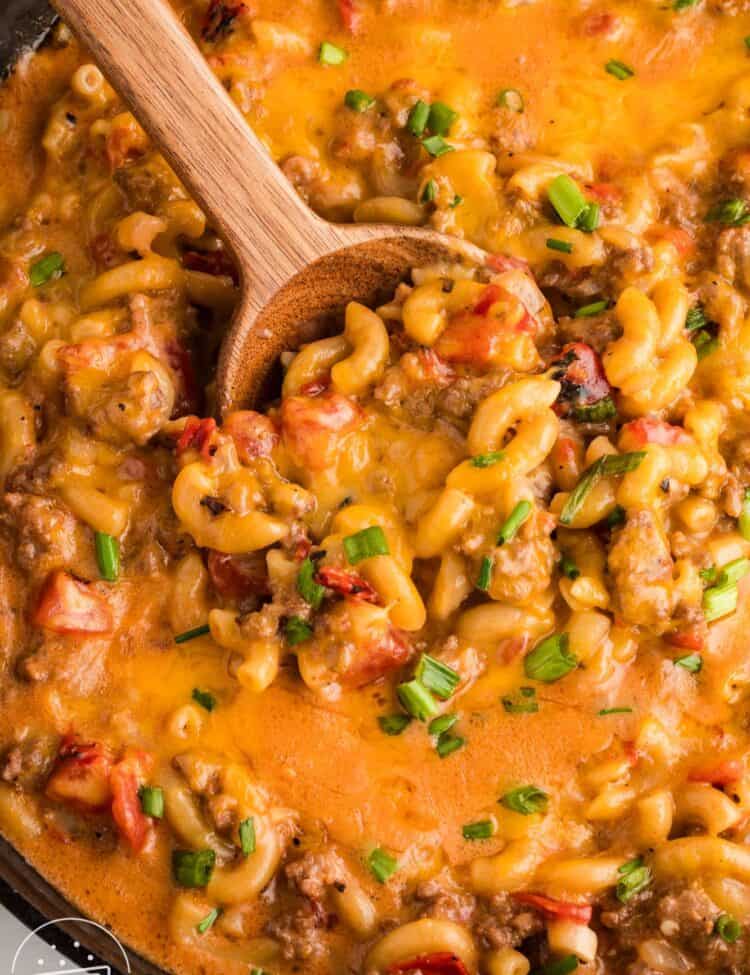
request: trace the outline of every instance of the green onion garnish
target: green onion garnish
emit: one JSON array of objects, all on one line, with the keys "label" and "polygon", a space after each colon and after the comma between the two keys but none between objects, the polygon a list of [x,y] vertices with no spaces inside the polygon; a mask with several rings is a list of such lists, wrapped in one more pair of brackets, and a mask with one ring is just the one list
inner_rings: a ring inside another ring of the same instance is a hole
[{"label": "green onion garnish", "polygon": [[586,208],[587,203],[578,186],[571,177],[566,174],[559,174],[550,184],[548,188],[548,197],[550,202],[563,223],[569,227],[575,227],[580,216]]},{"label": "green onion garnish", "polygon": [[702,657],[696,653],[685,655],[678,658],[674,659],[674,665],[682,668],[692,673],[697,673],[701,671],[703,663]]},{"label": "green onion garnish", "polygon": [[313,629],[307,622],[300,617],[296,616],[292,616],[287,619],[284,627],[285,638],[288,646],[295,646],[309,639],[313,634]]},{"label": "green onion garnish", "polygon": [[490,820],[483,820],[471,823],[467,823],[462,826],[462,835],[464,839],[474,841],[487,839],[492,837],[494,833],[494,823]]},{"label": "green onion garnish", "polygon": [[454,209],[458,206],[463,202],[463,197],[457,194],[456,194],[453,199],[449,205],[449,208]]},{"label": "green onion garnish", "polygon": [[316,565],[309,556],[303,560],[300,566],[297,578],[297,590],[304,600],[315,609],[319,608],[325,596],[326,592],[325,587],[316,582],[314,578],[316,571]]},{"label": "green onion garnish", "polygon": [[382,528],[378,526],[371,526],[343,539],[343,546],[349,563],[355,565],[365,559],[379,555],[389,555],[388,543]]},{"label": "green onion garnish", "polygon": [[216,857],[215,851],[210,848],[197,851],[173,850],[171,859],[172,871],[175,882],[180,886],[187,888],[203,888],[208,884],[214,868]]},{"label": "green onion garnish", "polygon": [[718,337],[705,330],[702,330],[692,333],[691,338],[696,350],[698,361],[701,361],[716,351],[719,346],[719,342]]},{"label": "green onion garnish", "polygon": [[214,908],[196,925],[196,929],[199,934],[205,934],[213,925],[220,915],[220,908]]},{"label": "green onion garnish", "polygon": [[577,579],[580,575],[580,571],[573,560],[564,555],[560,563],[560,572],[567,578],[573,580]]},{"label": "green onion garnish", "polygon": [[422,145],[429,154],[434,157],[439,157],[454,150],[456,148],[445,141],[442,136],[436,135],[422,139]]},{"label": "green onion garnish", "polygon": [[30,267],[29,278],[30,282],[33,287],[39,287],[47,283],[51,280],[61,277],[64,272],[64,268],[65,264],[63,256],[58,252],[53,252],[46,255]]},{"label": "green onion garnish", "polygon": [[744,43],[747,49],[750,50],[750,35],[744,37]]},{"label": "green onion garnish", "polygon": [[725,586],[735,584],[750,572],[750,559],[744,557],[740,557],[724,565],[719,571],[716,579],[719,586]]},{"label": "green onion garnish", "polygon": [[504,794],[499,801],[505,808],[523,815],[530,815],[546,811],[549,797],[545,792],[533,785],[524,785],[511,790]]},{"label": "green onion garnish", "polygon": [[548,249],[569,254],[573,251],[573,243],[554,238],[547,238],[545,243]]},{"label": "green onion garnish", "polygon": [[433,135],[443,136],[448,135],[453,122],[458,118],[458,113],[445,104],[438,101],[431,105],[428,118],[427,127]]},{"label": "green onion garnish", "polygon": [[610,531],[624,524],[626,520],[626,511],[622,506],[616,505],[614,509],[602,520],[604,524]]},{"label": "green onion garnish", "polygon": [[644,451],[640,451],[617,455],[604,455],[596,460],[584,473],[576,486],[567,499],[559,518],[560,523],[567,526],[571,524],[591,490],[602,476],[619,476],[636,469],[646,455]]},{"label": "green onion garnish", "polygon": [[711,222],[717,222],[727,226],[740,226],[746,224],[750,219],[750,214],[747,204],[744,200],[737,198],[731,198],[720,202],[713,206],[708,212],[706,216],[706,221]]},{"label": "green onion garnish", "polygon": [[568,650],[569,638],[567,633],[549,635],[524,657],[524,670],[527,677],[545,683],[553,683],[565,676],[577,667],[579,660]]},{"label": "green onion garnish", "polygon": [[323,41],[320,46],[318,54],[318,59],[319,63],[330,66],[336,66],[345,62],[348,57],[348,53],[340,47],[328,41]]},{"label": "green onion garnish", "polygon": [[577,318],[592,317],[606,311],[609,306],[609,302],[606,300],[600,300],[581,307],[575,311],[573,317]]},{"label": "green onion garnish", "polygon": [[616,896],[622,903],[626,903],[636,894],[644,889],[651,883],[652,875],[650,870],[644,863],[642,857],[637,857],[618,867],[619,880],[616,887]]},{"label": "green onion garnish", "polygon": [[485,556],[482,560],[478,577],[476,583],[476,588],[482,591],[488,591],[491,579],[493,563],[490,557]]},{"label": "green onion garnish", "polygon": [[109,582],[115,582],[119,576],[120,560],[120,548],[118,539],[108,534],[96,531],[94,537],[97,562],[101,578]]},{"label": "green onion garnish", "polygon": [[605,70],[610,74],[619,80],[623,81],[633,77],[635,73],[634,70],[623,62],[618,60],[612,59],[605,64]]},{"label": "green onion garnish", "polygon": [[425,203],[434,202],[437,195],[437,182],[433,179],[428,180],[423,189],[420,198],[420,202]]},{"label": "green onion garnish", "polygon": [[428,726],[428,734],[435,736],[439,736],[453,727],[458,720],[458,716],[454,714],[444,714],[432,720]]},{"label": "green onion garnish", "polygon": [[246,857],[255,852],[256,848],[256,834],[254,820],[252,816],[240,822],[238,829],[241,849],[244,856]]},{"label": "green onion garnish", "polygon": [[673,9],[676,11],[680,11],[687,8],[691,7],[697,4],[700,0],[674,0],[673,5]]},{"label": "green onion garnish", "polygon": [[587,204],[579,216],[576,225],[579,229],[587,233],[591,233],[598,228],[600,221],[600,204],[592,202]]},{"label": "green onion garnish", "polygon": [[463,747],[466,743],[463,737],[453,735],[447,731],[439,736],[436,747],[436,751],[440,758],[444,758],[448,756]]},{"label": "green onion garnish", "polygon": [[367,865],[371,873],[379,883],[385,884],[390,877],[395,873],[398,868],[398,861],[383,849],[379,847],[371,851],[367,859]]},{"label": "green onion garnish", "polygon": [[435,716],[438,710],[438,704],[428,689],[417,679],[398,685],[397,690],[399,701],[406,712],[418,720],[424,722]]},{"label": "green onion garnish", "polygon": [[158,787],[141,786],[138,791],[141,808],[145,815],[159,819],[163,817],[164,813],[164,794],[162,789]]},{"label": "green onion garnish", "polygon": [[685,322],[685,330],[692,331],[705,327],[708,323],[703,308],[699,303],[688,310]]},{"label": "green onion garnish", "polygon": [[179,644],[192,640],[210,633],[210,626],[206,624],[174,636],[174,643]]},{"label": "green onion garnish", "polygon": [[733,944],[738,940],[742,933],[742,928],[739,922],[733,917],[727,914],[723,914],[716,920],[714,930],[726,943]]},{"label": "green onion garnish", "polygon": [[745,540],[750,540],[750,489],[746,488],[744,492],[740,515],[738,521],[738,528],[740,533]]},{"label": "green onion garnish", "polygon": [[416,679],[426,688],[441,700],[446,700],[451,697],[460,682],[460,674],[443,662],[423,652],[418,662],[416,670]]},{"label": "green onion garnish", "polygon": [[736,610],[738,602],[738,591],[736,585],[718,586],[706,589],[703,594],[703,608],[705,620],[710,622],[730,614]]},{"label": "green onion garnish", "polygon": [[535,970],[530,975],[569,975],[578,968],[578,958],[574,955],[568,955],[549,963]]},{"label": "green onion garnish", "polygon": [[573,417],[577,422],[600,423],[610,419],[617,415],[617,409],[613,400],[610,396],[606,396],[594,404],[574,405],[572,412]]},{"label": "green onion garnish", "polygon": [[511,513],[501,528],[498,537],[498,545],[502,545],[513,539],[522,525],[523,525],[530,515],[532,510],[532,506],[530,502],[526,500],[522,500],[516,504]]},{"label": "green onion garnish", "polygon": [[507,88],[500,91],[497,96],[496,101],[497,106],[507,108],[519,114],[524,112],[525,104],[522,94],[516,88]]},{"label": "green onion garnish", "polygon": [[412,108],[409,114],[406,127],[410,134],[416,137],[421,137],[427,127],[427,123],[430,113],[430,106],[421,100],[418,100]]},{"label": "green onion garnish", "polygon": [[615,707],[611,708],[603,709],[597,712],[598,716],[604,716],[622,714],[628,713],[632,713],[633,709],[630,707]]},{"label": "green onion garnish", "polygon": [[504,459],[505,455],[504,451],[494,451],[485,454],[477,455],[471,458],[470,462],[471,466],[479,468],[486,468],[494,465]]},{"label": "green onion garnish", "polygon": [[369,95],[365,92],[359,89],[353,89],[346,92],[344,99],[345,105],[354,111],[359,113],[363,113],[368,110],[371,106],[375,104],[375,98]]},{"label": "green onion garnish", "polygon": [[213,711],[216,706],[216,699],[213,694],[207,691],[204,691],[198,688],[194,688],[191,695],[193,700],[206,710],[210,712]]},{"label": "green onion garnish", "polygon": [[539,712],[539,706],[537,701],[535,688],[526,686],[522,686],[519,690],[517,698],[507,697],[501,699],[505,712],[510,714],[535,713]]},{"label": "green onion garnish", "polygon": [[399,713],[388,715],[383,715],[378,717],[378,724],[383,733],[389,736],[398,736],[408,727],[412,720],[411,716]]}]

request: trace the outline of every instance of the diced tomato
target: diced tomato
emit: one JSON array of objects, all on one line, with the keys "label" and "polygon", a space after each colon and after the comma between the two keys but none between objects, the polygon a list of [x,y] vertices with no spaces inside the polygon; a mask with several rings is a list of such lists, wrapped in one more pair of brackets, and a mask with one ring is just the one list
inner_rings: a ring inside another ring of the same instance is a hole
[{"label": "diced tomato", "polygon": [[390,965],[387,969],[388,975],[405,975],[405,973],[422,973],[422,975],[469,975],[468,970],[458,956],[450,952],[437,952],[426,955],[419,956],[408,961]]},{"label": "diced tomato", "polygon": [[711,766],[697,767],[688,774],[688,781],[707,783],[719,787],[733,784],[742,778],[744,771],[742,762],[735,759],[729,759]]},{"label": "diced tomato", "polygon": [[340,569],[333,566],[324,566],[319,569],[316,576],[318,582],[338,594],[361,602],[378,603],[378,595],[374,588],[361,576],[352,570]]},{"label": "diced tomato", "polygon": [[113,630],[113,620],[111,610],[105,599],[86,583],[75,578],[63,570],[57,570],[48,577],[42,589],[37,608],[33,616],[33,623],[57,633],[70,634],[77,633],[81,634],[108,633]]},{"label": "diced tomato", "polygon": [[178,457],[188,450],[197,450],[205,460],[209,460],[213,455],[212,450],[215,446],[214,434],[217,428],[216,421],[212,418],[201,419],[191,415],[186,421],[184,428],[176,444],[176,453]]},{"label": "diced tomato", "polygon": [[581,25],[581,29],[583,34],[590,37],[603,36],[608,37],[616,33],[620,24],[620,19],[611,12],[607,11],[596,11],[585,16]]},{"label": "diced tomato", "polygon": [[253,595],[264,596],[270,593],[265,556],[264,552],[250,553],[243,555],[232,555],[209,549],[207,560],[208,571],[215,590],[224,597],[241,598]]},{"label": "diced tomato", "polygon": [[361,11],[358,5],[358,0],[338,0],[338,8],[340,17],[343,24],[347,31],[354,33],[358,30],[361,22]]},{"label": "diced tomato", "polygon": [[592,916],[592,905],[561,901],[541,894],[521,892],[513,892],[511,897],[519,903],[531,906],[543,913],[546,918],[553,919],[565,919],[581,924],[588,924]]},{"label": "diced tomato", "polygon": [[201,409],[203,405],[203,390],[197,381],[190,351],[176,340],[171,340],[166,343],[165,351],[168,363],[177,380],[176,398],[172,416],[179,417]]},{"label": "diced tomato", "polygon": [[566,344],[559,354],[550,361],[551,375],[561,382],[561,390],[555,407],[561,415],[566,415],[576,407],[593,405],[610,396],[613,390],[606,378],[600,357],[590,345],[580,342]]},{"label": "diced tomato", "polygon": [[703,649],[705,645],[705,634],[698,626],[693,628],[666,634],[664,638],[667,643],[680,648],[698,651]]},{"label": "diced tomato", "polygon": [[485,263],[488,267],[497,272],[500,273],[510,270],[517,269],[527,271],[529,266],[526,260],[508,255],[498,254],[491,254],[486,257]]},{"label": "diced tomato", "polygon": [[122,759],[112,767],[110,778],[112,797],[111,812],[117,828],[136,854],[144,849],[153,832],[153,820],[143,812],[138,792],[153,767],[153,758],[141,750],[128,750]]},{"label": "diced tomato", "polygon": [[604,205],[618,203],[622,197],[622,192],[620,188],[614,184],[606,182],[596,182],[585,185],[586,195],[594,201]]},{"label": "diced tomato", "polygon": [[493,304],[497,303],[503,298],[505,293],[502,288],[495,284],[489,284],[483,291],[473,309],[474,315],[484,316],[488,314]]},{"label": "diced tomato", "polygon": [[105,140],[105,152],[111,171],[115,172],[131,161],[137,159],[145,154],[147,146],[146,142],[141,138],[141,134],[127,126],[114,124],[111,128]]},{"label": "diced tomato", "polygon": [[360,688],[381,679],[389,673],[405,665],[413,655],[413,647],[407,636],[399,630],[389,627],[383,634],[357,647],[341,676],[342,683],[353,688]]},{"label": "diced tomato", "polygon": [[488,285],[473,310],[460,312],[451,319],[434,346],[435,352],[449,362],[470,364],[482,367],[512,359],[517,343],[519,333],[532,333],[535,329],[534,320],[519,299],[497,285]]},{"label": "diced tomato", "polygon": [[201,37],[208,42],[214,42],[233,33],[234,20],[248,10],[244,3],[231,4],[222,0],[210,0],[201,30]]},{"label": "diced tomato", "polygon": [[301,467],[317,471],[333,466],[340,450],[342,438],[362,425],[365,420],[365,414],[355,401],[341,394],[331,391],[313,398],[301,396],[292,396],[285,399],[281,409],[282,437],[296,463]]},{"label": "diced tomato", "polygon": [[72,734],[64,738],[59,749],[57,761],[46,784],[45,793],[50,799],[68,803],[85,811],[97,811],[106,809],[111,799],[110,774],[112,766],[112,755],[105,745],[94,742],[86,742]]},{"label": "diced tomato", "polygon": [[529,634],[519,634],[518,636],[508,637],[500,641],[495,652],[495,658],[498,663],[504,665],[509,664],[525,655],[531,641]]},{"label": "diced tomato", "polygon": [[626,450],[639,449],[648,444],[655,444],[665,446],[672,446],[690,442],[690,437],[682,427],[672,425],[656,418],[646,416],[627,423],[620,429],[620,446]]},{"label": "diced tomato", "polygon": [[647,237],[652,240],[664,240],[672,243],[680,256],[684,258],[692,254],[695,250],[696,242],[693,234],[685,228],[666,225],[656,225],[647,231]]},{"label": "diced tomato", "polygon": [[270,456],[273,450],[278,444],[280,439],[279,434],[272,420],[268,417],[251,410],[230,412],[222,426],[222,431],[230,436],[234,441],[240,460],[244,463],[250,463],[254,458]]},{"label": "diced tomato", "polygon": [[227,252],[222,248],[214,251],[185,251],[182,256],[182,262],[185,269],[204,273],[214,276],[229,277],[235,286],[239,285],[239,274],[236,266]]},{"label": "diced tomato", "polygon": [[455,379],[455,374],[448,364],[442,360],[440,356],[432,349],[425,348],[421,348],[417,350],[416,356],[426,379],[430,382],[438,386],[446,386]]},{"label": "diced tomato", "polygon": [[634,767],[638,763],[640,756],[635,741],[627,740],[623,742],[623,749],[626,758],[631,767]]}]

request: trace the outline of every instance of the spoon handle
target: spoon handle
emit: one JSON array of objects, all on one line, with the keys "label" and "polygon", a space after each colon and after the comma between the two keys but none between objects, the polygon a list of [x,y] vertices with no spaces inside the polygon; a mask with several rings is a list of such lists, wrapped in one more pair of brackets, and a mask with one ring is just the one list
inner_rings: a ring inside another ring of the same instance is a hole
[{"label": "spoon handle", "polygon": [[83,41],[110,82],[126,100],[140,122],[233,251],[241,269],[244,283],[252,287],[254,300],[260,304],[304,265],[348,242],[342,231],[316,217],[298,196],[224,90],[166,0],[54,0],[60,13],[77,36]]}]

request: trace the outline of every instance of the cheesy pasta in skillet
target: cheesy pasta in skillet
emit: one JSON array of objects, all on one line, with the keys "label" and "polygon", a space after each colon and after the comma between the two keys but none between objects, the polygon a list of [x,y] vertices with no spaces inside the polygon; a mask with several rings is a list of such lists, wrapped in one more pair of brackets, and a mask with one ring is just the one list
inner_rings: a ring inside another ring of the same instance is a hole
[{"label": "cheesy pasta in skillet", "polygon": [[427,225],[474,242],[492,254],[485,265],[416,269],[374,308],[351,302],[329,336],[286,352],[276,400],[218,417],[212,407],[212,364],[238,294],[237,274],[223,245],[136,121],[61,23],[40,52],[22,59],[0,93],[0,830],[74,904],[160,966],[177,973],[355,975],[739,975],[750,970],[750,658],[748,653],[750,537],[750,3],[733,0],[184,0],[176,6],[218,76],[306,202],[328,219]]}]

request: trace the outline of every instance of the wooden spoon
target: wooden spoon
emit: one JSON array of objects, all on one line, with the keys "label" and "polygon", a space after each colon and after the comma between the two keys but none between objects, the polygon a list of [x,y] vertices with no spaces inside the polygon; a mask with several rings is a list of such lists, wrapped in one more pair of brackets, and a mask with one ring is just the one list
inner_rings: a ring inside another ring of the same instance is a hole
[{"label": "wooden spoon", "polygon": [[55,0],[59,13],[89,49],[112,85],[118,90],[233,253],[241,274],[242,294],[220,354],[217,379],[217,400],[220,413],[254,402],[269,392],[269,375],[281,352],[324,334],[350,299],[370,303],[387,297],[409,269],[440,261],[464,259],[482,263],[486,256],[479,248],[424,229],[381,225],[335,225],[318,218],[298,196],[232,102],[165,0]]}]

